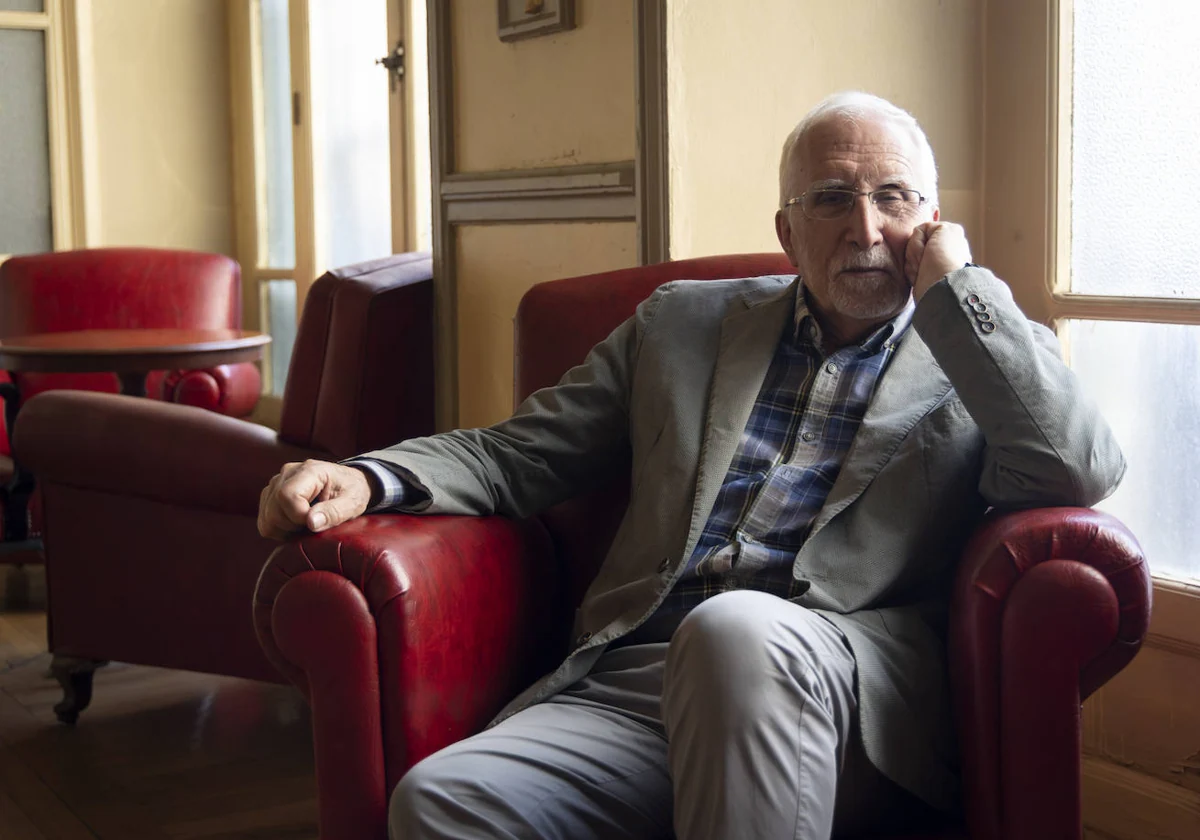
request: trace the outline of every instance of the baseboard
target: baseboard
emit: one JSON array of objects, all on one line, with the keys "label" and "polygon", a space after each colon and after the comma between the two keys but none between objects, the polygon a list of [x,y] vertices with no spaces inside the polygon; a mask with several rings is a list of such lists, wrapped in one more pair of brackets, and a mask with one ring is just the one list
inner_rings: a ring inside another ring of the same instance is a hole
[{"label": "baseboard", "polygon": [[1083,760],[1083,815],[1086,828],[1118,840],[1143,840],[1148,837],[1157,840],[1196,840],[1200,835],[1200,792],[1147,775],[1095,757],[1085,756]]}]

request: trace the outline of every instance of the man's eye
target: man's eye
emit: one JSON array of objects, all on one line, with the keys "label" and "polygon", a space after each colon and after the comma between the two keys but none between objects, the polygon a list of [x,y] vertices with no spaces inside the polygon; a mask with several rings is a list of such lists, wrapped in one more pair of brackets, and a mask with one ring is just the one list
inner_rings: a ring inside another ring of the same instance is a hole
[{"label": "man's eye", "polygon": [[825,191],[817,191],[814,204],[817,206],[839,206],[848,203],[848,193],[842,191],[827,190]]},{"label": "man's eye", "polygon": [[904,191],[900,190],[879,190],[874,193],[874,199],[876,204],[891,204],[905,201]]}]

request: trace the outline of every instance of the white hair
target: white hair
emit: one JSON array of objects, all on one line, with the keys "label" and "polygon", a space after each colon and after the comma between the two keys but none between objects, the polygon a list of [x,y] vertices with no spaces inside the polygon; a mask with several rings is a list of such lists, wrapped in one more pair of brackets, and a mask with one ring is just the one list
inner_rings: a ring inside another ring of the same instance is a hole
[{"label": "white hair", "polygon": [[783,145],[779,171],[780,189],[780,208],[788,200],[796,149],[816,125],[830,117],[836,116],[859,121],[874,116],[881,116],[910,129],[917,139],[919,175],[925,179],[923,189],[933,206],[937,206],[937,169],[932,149],[924,132],[915,118],[908,112],[880,97],[860,91],[846,91],[828,96],[807,113],[788,136]]}]

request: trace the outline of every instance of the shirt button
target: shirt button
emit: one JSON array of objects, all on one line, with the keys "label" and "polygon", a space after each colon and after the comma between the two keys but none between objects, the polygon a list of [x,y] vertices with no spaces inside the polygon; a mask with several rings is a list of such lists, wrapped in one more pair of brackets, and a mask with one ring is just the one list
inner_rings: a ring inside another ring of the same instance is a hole
[{"label": "shirt button", "polygon": [[670,561],[668,557],[664,557],[660,563],[658,567],[658,573],[664,573],[669,569],[670,565]]},{"label": "shirt button", "polygon": [[833,374],[837,372],[837,365],[831,362],[826,365],[825,369],[827,373]]},{"label": "shirt button", "polygon": [[578,637],[577,642],[577,646],[582,646],[588,642],[592,637],[592,633],[589,632],[585,632]]},{"label": "shirt button", "polygon": [[803,440],[807,442],[811,442],[816,439],[816,434],[810,431],[805,431],[807,432],[803,432],[801,436]]}]

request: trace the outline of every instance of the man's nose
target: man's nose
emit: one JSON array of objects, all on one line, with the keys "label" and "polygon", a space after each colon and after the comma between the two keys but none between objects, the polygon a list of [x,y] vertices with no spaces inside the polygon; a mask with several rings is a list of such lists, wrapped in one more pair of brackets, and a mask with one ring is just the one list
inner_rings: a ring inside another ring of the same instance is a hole
[{"label": "man's nose", "polygon": [[848,221],[848,240],[862,250],[868,249],[883,242],[883,233],[884,221],[881,214],[871,201],[869,195],[862,194],[856,197]]}]

